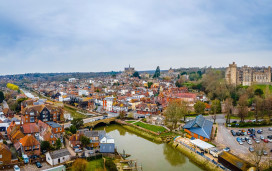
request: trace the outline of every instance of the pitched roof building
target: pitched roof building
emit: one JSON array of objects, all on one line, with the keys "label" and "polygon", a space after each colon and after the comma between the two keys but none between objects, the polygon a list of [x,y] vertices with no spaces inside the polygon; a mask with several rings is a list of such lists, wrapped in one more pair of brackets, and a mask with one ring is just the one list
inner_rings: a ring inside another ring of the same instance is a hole
[{"label": "pitched roof building", "polygon": [[205,119],[202,115],[198,115],[195,119],[190,121],[184,125],[183,129],[193,137],[199,139],[203,140],[204,141],[209,141],[211,139],[211,135],[213,127],[213,122],[210,121]]}]

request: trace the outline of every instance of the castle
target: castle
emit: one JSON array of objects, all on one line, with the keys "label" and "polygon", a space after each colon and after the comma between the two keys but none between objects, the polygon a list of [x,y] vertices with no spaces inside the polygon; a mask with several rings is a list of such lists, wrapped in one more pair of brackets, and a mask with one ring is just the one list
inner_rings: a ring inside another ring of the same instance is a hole
[{"label": "castle", "polygon": [[230,63],[228,68],[227,66],[225,77],[227,84],[238,85],[249,86],[253,84],[267,84],[271,83],[271,67],[269,66],[268,68],[262,67],[250,67],[246,66],[246,65],[241,67],[237,67],[237,65],[234,61],[231,65]]}]

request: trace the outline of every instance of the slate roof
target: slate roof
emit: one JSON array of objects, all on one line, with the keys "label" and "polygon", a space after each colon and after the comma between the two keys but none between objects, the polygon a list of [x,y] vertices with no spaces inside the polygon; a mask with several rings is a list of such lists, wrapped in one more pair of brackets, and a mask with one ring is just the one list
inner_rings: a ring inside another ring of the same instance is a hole
[{"label": "slate roof", "polygon": [[195,119],[188,122],[183,128],[186,129],[190,130],[191,132],[199,135],[206,138],[210,139],[211,134],[213,125],[213,122],[210,121],[205,119],[202,115],[198,115]]},{"label": "slate roof", "polygon": [[56,128],[63,127],[57,123],[53,122],[46,122],[46,124],[47,124],[53,128]]},{"label": "slate roof", "polygon": [[69,149],[65,148],[63,149],[57,150],[49,153],[52,159],[55,159],[66,156],[71,155],[71,153],[67,150]]},{"label": "slate roof", "polygon": [[85,131],[84,134],[85,136],[90,138],[91,137],[98,137],[99,135],[98,131]]}]

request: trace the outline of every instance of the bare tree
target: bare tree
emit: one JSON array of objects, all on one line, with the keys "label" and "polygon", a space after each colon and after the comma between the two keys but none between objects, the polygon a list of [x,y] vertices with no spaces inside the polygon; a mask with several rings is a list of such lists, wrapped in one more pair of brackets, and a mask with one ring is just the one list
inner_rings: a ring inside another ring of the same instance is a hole
[{"label": "bare tree", "polygon": [[239,114],[237,115],[241,118],[241,122],[242,122],[246,119],[245,118],[248,114],[248,98],[247,94],[243,94],[239,99],[238,104],[238,108]]},{"label": "bare tree", "polygon": [[227,116],[227,118],[226,123],[230,123],[230,117],[232,113],[233,107],[233,100],[230,98],[228,98],[226,99],[224,105],[225,103],[225,109]]},{"label": "bare tree", "polygon": [[253,157],[252,159],[255,165],[257,171],[261,170],[261,161],[264,155],[264,150],[265,152],[266,148],[265,144],[261,143],[263,144],[255,144],[253,145],[254,151],[253,153],[252,151]]},{"label": "bare tree", "polygon": [[264,102],[263,104],[263,99],[259,96],[255,96],[253,100],[254,101],[255,111],[255,117],[257,123],[259,117],[263,110]]}]

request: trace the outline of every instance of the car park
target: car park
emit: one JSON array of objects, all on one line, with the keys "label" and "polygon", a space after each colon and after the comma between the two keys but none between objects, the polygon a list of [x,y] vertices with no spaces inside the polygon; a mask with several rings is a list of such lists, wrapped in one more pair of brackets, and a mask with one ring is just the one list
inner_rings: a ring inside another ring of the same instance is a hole
[{"label": "car park", "polygon": [[249,151],[252,152],[254,152],[254,148],[253,147],[249,147]]}]

